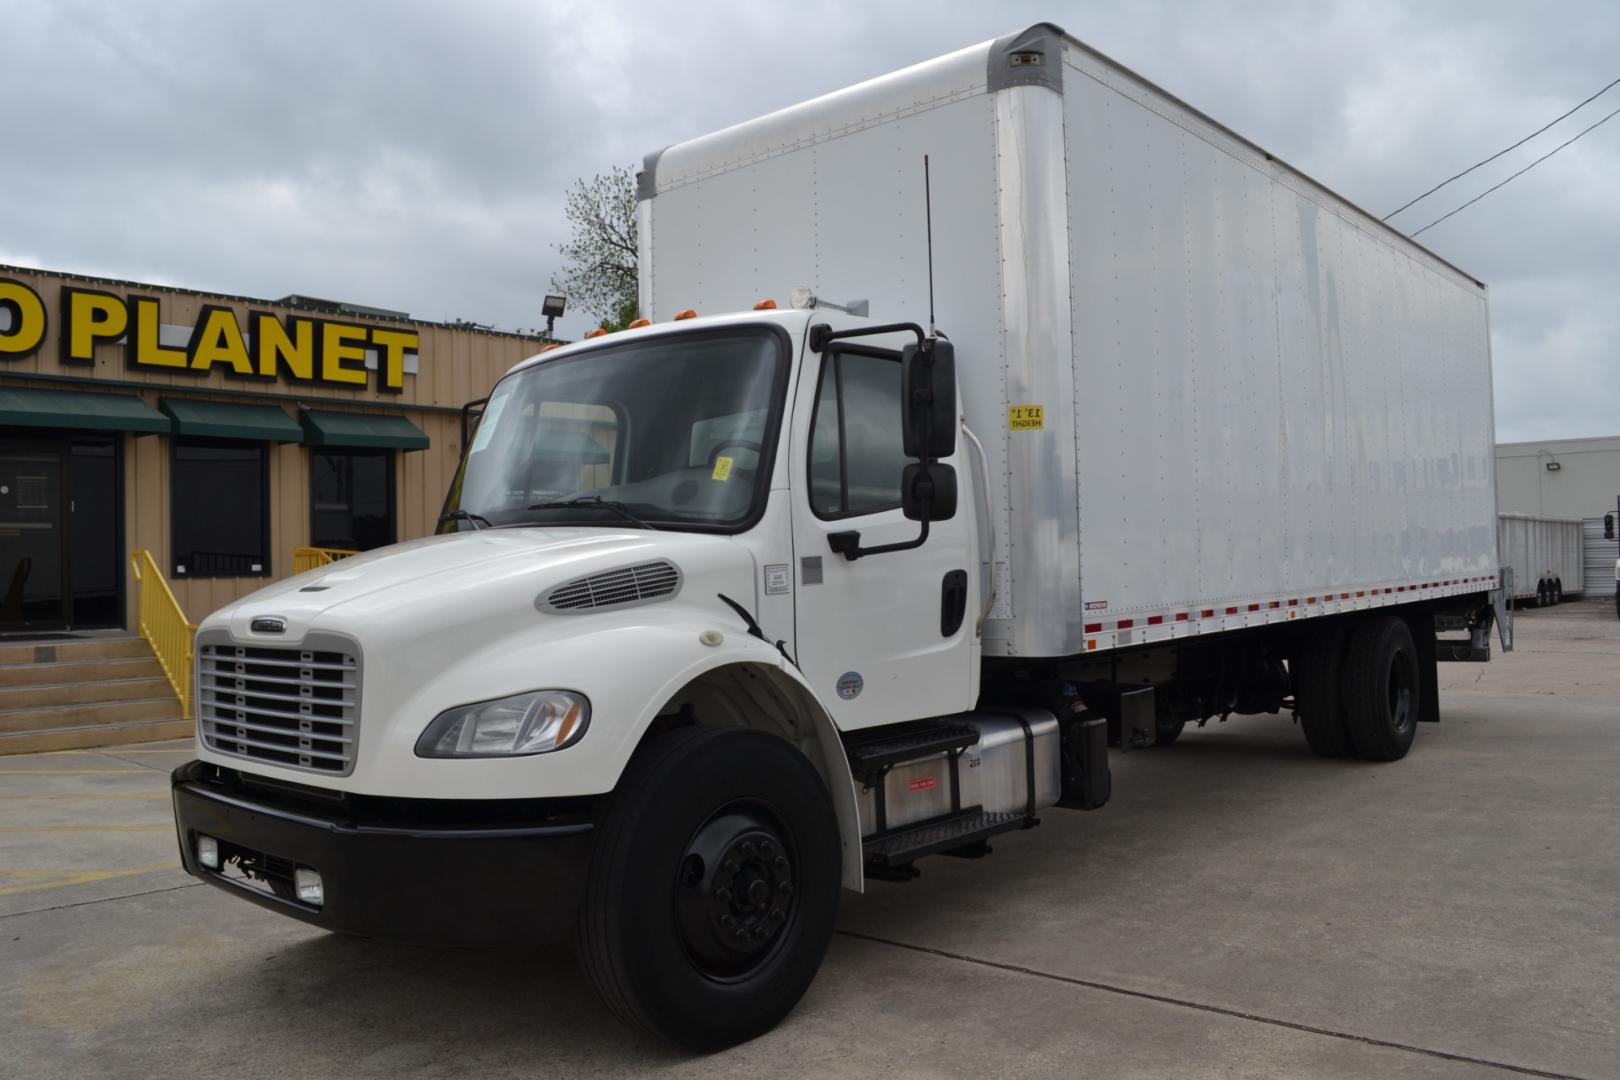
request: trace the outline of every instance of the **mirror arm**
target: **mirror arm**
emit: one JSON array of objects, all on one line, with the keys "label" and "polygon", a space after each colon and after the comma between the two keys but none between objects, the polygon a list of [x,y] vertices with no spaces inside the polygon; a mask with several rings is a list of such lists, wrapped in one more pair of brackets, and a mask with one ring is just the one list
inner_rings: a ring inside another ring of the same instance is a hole
[{"label": "mirror arm", "polygon": [[929,536],[930,524],[926,516],[922,521],[919,535],[912,540],[864,548],[860,547],[860,531],[850,530],[829,534],[828,538],[830,547],[834,552],[842,555],[847,561],[854,561],[864,556],[911,550],[922,546]]}]

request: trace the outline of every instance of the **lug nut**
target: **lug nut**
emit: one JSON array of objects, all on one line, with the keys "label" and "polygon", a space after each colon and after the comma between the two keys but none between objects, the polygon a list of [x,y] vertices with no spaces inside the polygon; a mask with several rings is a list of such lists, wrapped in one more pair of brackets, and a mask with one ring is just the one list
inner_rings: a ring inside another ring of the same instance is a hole
[{"label": "lug nut", "polygon": [[745,840],[741,845],[740,850],[744,856],[752,856],[756,851],[756,844],[751,840]]},{"label": "lug nut", "polygon": [[734,925],[736,921],[734,917],[729,913],[722,913],[719,917],[718,922],[723,927],[728,927]]},{"label": "lug nut", "polygon": [[759,849],[761,854],[768,857],[774,853],[775,847],[771,841],[767,840],[762,840],[759,845]]},{"label": "lug nut", "polygon": [[773,908],[769,914],[769,918],[774,921],[782,921],[785,917],[785,912],[780,908]]},{"label": "lug nut", "polygon": [[778,891],[784,895],[790,895],[793,890],[791,883],[785,881],[778,883]]},{"label": "lug nut", "polygon": [[735,874],[740,867],[736,859],[728,858],[722,864],[724,870],[729,873]]},{"label": "lug nut", "polygon": [[778,856],[773,863],[774,868],[780,872],[785,872],[789,866],[788,860],[783,856]]},{"label": "lug nut", "polygon": [[749,936],[747,930],[739,927],[734,934],[734,939],[739,942],[746,942]]},{"label": "lug nut", "polygon": [[713,895],[716,900],[724,902],[729,900],[731,895],[729,888],[723,885],[716,888]]}]

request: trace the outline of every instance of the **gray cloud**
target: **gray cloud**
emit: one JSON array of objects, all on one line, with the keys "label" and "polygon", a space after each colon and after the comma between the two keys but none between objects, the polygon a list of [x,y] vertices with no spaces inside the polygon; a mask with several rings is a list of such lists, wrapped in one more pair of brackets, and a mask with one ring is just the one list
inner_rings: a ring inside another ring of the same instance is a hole
[{"label": "gray cloud", "polygon": [[[1619,12],[1612,4],[1360,3],[842,3],[666,5],[593,2],[516,3],[36,4],[0,1],[0,103],[5,108],[0,260],[270,297],[295,291],[513,327],[537,324],[539,300],[555,266],[563,192],[574,178],[639,160],[644,152],[1047,18],[1065,28],[1378,214],[1535,128],[1614,77]],[[1620,207],[1611,194],[1620,163],[1620,118],[1421,239],[1491,285],[1500,439],[1606,434],[1620,429],[1620,380],[1613,367],[1620,326]],[[1620,104],[1620,87],[1568,122],[1395,219],[1409,230],[1429,222]],[[573,315],[560,328],[578,335],[586,321]]]}]

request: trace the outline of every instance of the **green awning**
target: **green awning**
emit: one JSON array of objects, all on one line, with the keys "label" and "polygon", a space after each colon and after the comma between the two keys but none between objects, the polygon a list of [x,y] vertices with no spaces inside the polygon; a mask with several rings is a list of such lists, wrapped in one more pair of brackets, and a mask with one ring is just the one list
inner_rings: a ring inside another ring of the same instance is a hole
[{"label": "green awning", "polygon": [[254,405],[162,398],[159,403],[160,410],[173,419],[173,431],[179,435],[257,441],[294,443],[303,441],[303,430],[280,407],[273,405]]},{"label": "green awning", "polygon": [[542,430],[533,445],[532,457],[540,461],[570,465],[590,465],[608,463],[612,457],[607,449],[583,432]]},{"label": "green awning", "polygon": [[12,426],[166,433],[172,429],[170,420],[132,395],[32,389],[0,389],[0,429]]},{"label": "green awning", "polygon": [[427,449],[430,444],[429,435],[405,417],[393,415],[304,411],[300,416],[307,444],[314,447],[380,448],[384,449],[417,450]]}]

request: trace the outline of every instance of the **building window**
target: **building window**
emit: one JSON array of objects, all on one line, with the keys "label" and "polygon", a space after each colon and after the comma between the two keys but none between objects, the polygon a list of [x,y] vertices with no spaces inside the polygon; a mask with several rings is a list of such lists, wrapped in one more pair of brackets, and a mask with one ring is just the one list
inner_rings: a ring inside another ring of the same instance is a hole
[{"label": "building window", "polygon": [[367,550],[395,542],[394,484],[394,451],[374,451],[311,450],[310,455],[311,481],[310,542],[317,547],[357,550]]},{"label": "building window", "polygon": [[267,576],[270,572],[268,553],[268,458],[265,443],[178,437],[173,442],[171,473],[171,565],[176,578]]},{"label": "building window", "polygon": [[911,460],[903,454],[901,434],[901,366],[898,359],[833,353],[823,363],[809,446],[809,471],[812,510],[823,519],[843,518],[895,509],[900,506],[903,468]]}]

